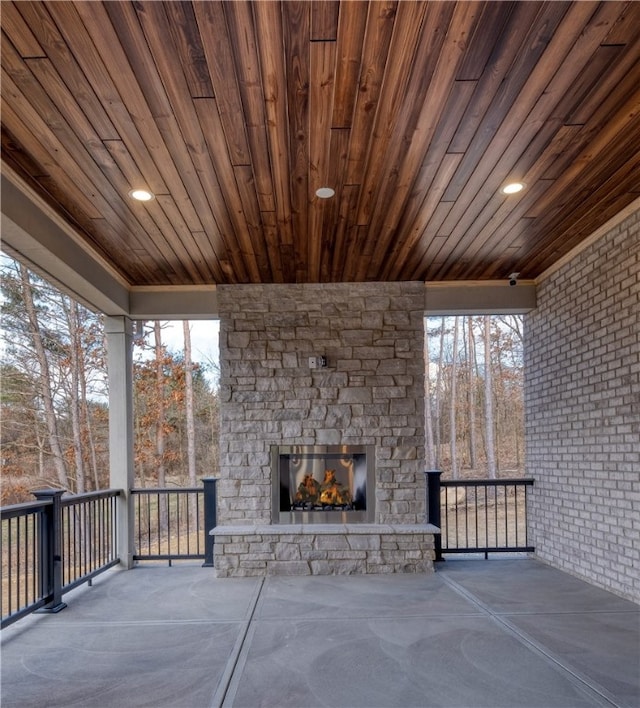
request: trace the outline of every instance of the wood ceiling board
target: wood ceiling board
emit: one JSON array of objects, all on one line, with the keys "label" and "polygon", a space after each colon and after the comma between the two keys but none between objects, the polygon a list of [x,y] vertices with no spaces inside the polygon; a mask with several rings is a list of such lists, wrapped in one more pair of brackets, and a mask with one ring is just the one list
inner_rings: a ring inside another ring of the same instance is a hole
[{"label": "wood ceiling board", "polygon": [[[7,128],[19,143],[32,145],[31,151],[40,167],[39,172],[63,183],[70,197],[89,218],[100,218],[102,213],[90,194],[92,185],[87,183],[84,174],[67,153],[65,162],[65,147],[39,114],[32,110],[32,105],[27,101],[10,76],[3,70],[1,85],[3,105],[3,119]],[[102,205],[107,208],[106,202]]]},{"label": "wood ceiling board", "polygon": [[[416,46],[421,36],[420,31],[426,16],[429,4],[401,2],[398,7],[389,51],[394,60],[387,62],[370,138],[366,135],[355,132],[353,137],[369,145],[369,155],[362,172],[357,180],[348,179],[349,183],[362,183],[357,221],[359,225],[371,226],[371,220],[390,170],[397,171],[399,165],[392,155],[399,153],[405,134],[409,110],[403,110],[404,105],[403,97],[409,92],[413,97],[415,89],[410,83]],[[359,272],[362,278],[367,269],[363,259]],[[410,110],[415,110],[414,106],[408,101]],[[372,243],[367,243],[368,250],[372,250]]]},{"label": "wood ceiling board", "polygon": [[224,3],[212,2],[194,2],[193,6],[202,38],[202,43],[209,68],[213,88],[227,142],[229,146],[228,150],[232,165],[250,164],[250,154],[244,124],[239,118],[244,114],[236,77],[232,39],[229,34],[224,9]]},{"label": "wood ceiling board", "polygon": [[422,244],[429,240],[427,229],[431,218],[439,204],[443,193],[456,170],[462,158],[462,154],[444,154],[435,172],[424,170],[420,176],[426,180],[433,175],[432,181],[423,183],[419,180],[416,188],[411,196],[403,217],[406,221],[399,226],[399,231],[403,233],[408,232],[407,237],[402,241],[396,240],[396,244],[390,254],[385,268],[382,273],[383,277],[395,280],[411,261],[413,252],[419,252]]},{"label": "wood ceiling board", "polygon": [[333,246],[329,252],[331,263],[329,282],[340,282],[346,280],[344,276],[348,253],[351,243],[350,225],[354,223],[354,217],[356,209],[359,190],[356,185],[344,185],[341,190],[341,199],[338,204],[339,212],[334,237]]},{"label": "wood ceiling board", "polygon": [[[598,30],[583,34],[567,33],[565,43],[549,44],[547,53],[541,57],[536,69],[522,89],[518,111],[511,110],[504,120],[500,130],[492,140],[486,152],[501,157],[492,164],[489,159],[483,160],[483,166],[475,168],[474,173],[459,195],[460,199],[441,227],[441,232],[449,235],[456,245],[445,260],[435,278],[444,277],[449,271],[452,264],[478,236],[476,228],[492,214],[492,206],[486,200],[497,191],[500,185],[498,178],[502,175],[524,176],[529,166],[518,161],[522,147],[527,145],[537,137],[544,142],[544,130],[554,131],[554,124],[548,122],[550,111],[558,96],[563,96],[576,78],[576,68],[582,65],[582,59],[591,55],[596,49],[601,38],[605,36],[610,18],[595,14],[592,19]],[[541,72],[545,56],[553,72],[553,79],[545,86],[536,74]],[[568,48],[570,58],[574,54],[574,61],[563,61]],[[471,204],[464,213],[460,213],[464,203]],[[574,21],[573,17],[568,13],[564,22]],[[535,160],[535,154],[529,157],[528,161]],[[478,272],[476,276],[487,277],[482,273]],[[585,18],[591,15],[586,11]]]},{"label": "wood ceiling board", "polygon": [[[19,12],[17,6],[13,3],[3,3],[1,17],[2,27],[11,37],[17,52],[24,58],[28,57],[32,58],[37,57],[43,58],[47,55],[29,26],[25,21]],[[9,41],[3,31],[2,42],[2,50],[4,51],[5,41]]]},{"label": "wood ceiling board", "polygon": [[248,282],[250,278],[257,277],[258,270],[254,259],[245,260],[245,256],[252,251],[246,227],[243,227],[244,217],[233,170],[226,167],[227,146],[216,100],[203,98],[195,100],[194,104],[208,149],[213,169],[208,195],[209,199],[215,210],[215,217],[221,236],[225,243],[231,261],[234,265],[235,278],[232,282]]},{"label": "wood ceiling board", "polygon": [[214,98],[214,93],[203,44],[192,4],[183,2],[171,2],[163,4],[166,13],[171,34],[187,83],[192,98]]},{"label": "wood ceiling board", "polygon": [[[441,43],[422,41],[415,59],[421,83],[426,87],[414,96],[407,94],[407,104],[423,107],[418,111],[413,111],[408,119],[406,139],[399,145],[400,153],[390,155],[389,163],[402,165],[401,169],[393,174],[384,175],[388,182],[386,190],[394,196],[390,201],[379,199],[373,221],[383,225],[379,230],[371,229],[370,235],[376,246],[368,271],[368,279],[378,279],[384,264],[388,261],[388,251],[393,245],[399,224],[406,210],[410,193],[420,174],[421,166],[425,163],[432,141],[441,119],[448,120],[444,110],[453,86],[458,67],[464,56],[463,50],[468,35],[472,33],[480,15],[476,3],[464,3],[455,7],[452,12],[434,17],[429,15],[425,20],[425,25],[441,39]],[[431,3],[430,8],[444,6],[437,3]]]},{"label": "wood ceiling board", "polygon": [[284,61],[286,69],[286,91],[289,132],[289,142],[288,163],[295,262],[295,282],[306,282],[308,278],[308,238],[307,233],[309,198],[309,133],[310,129],[309,96],[310,69],[309,64],[309,15],[310,7],[308,3],[300,2],[287,2],[282,5],[282,16],[284,24],[291,30],[283,33],[284,43]]},{"label": "wood ceiling board", "polygon": [[[336,280],[487,279],[517,259],[541,269],[600,226],[613,209],[625,207],[638,189],[629,170],[639,153],[640,3],[628,2],[334,2],[79,2],[3,3],[3,69],[2,158],[134,286],[256,282],[331,282]],[[497,193],[506,178],[523,177],[528,190],[516,200],[507,200]],[[128,189],[145,185],[159,197],[149,206],[130,203]],[[326,184],[337,190],[334,199],[320,203],[313,192]]]},{"label": "wood ceiling board", "polygon": [[350,146],[346,184],[361,184],[368,153],[371,147],[376,111],[382,87],[389,49],[394,28],[398,2],[374,2],[370,6],[363,46],[359,85],[352,124],[352,135],[358,136],[357,140],[353,138]]},{"label": "wood ceiling board", "polygon": [[310,204],[308,212],[308,271],[310,280],[314,282],[320,281],[321,264],[323,241],[323,225],[330,217],[331,206],[328,200],[316,196],[316,191],[320,188],[336,188],[336,184],[329,181],[331,136],[331,118],[333,111],[334,72],[336,52],[335,42],[316,41],[310,43],[310,70],[311,82],[309,98],[309,112],[313,125],[309,133],[309,196]]},{"label": "wood ceiling board", "polygon": [[[63,3],[47,3],[47,10],[52,13],[65,38],[65,44],[72,42],[78,65],[96,97],[95,104],[104,110],[113,126],[113,131],[108,135],[102,135],[102,139],[121,139],[126,145],[131,154],[136,156],[136,161],[148,187],[155,194],[168,193],[168,188],[157,166],[149,154],[138,123],[133,120],[128,108],[139,112],[136,104],[124,105],[120,92],[124,87],[120,83],[116,86],[122,72],[115,72],[113,79],[102,59],[99,46],[94,44],[77,10],[83,4]],[[68,61],[69,52],[61,51],[51,51],[47,54],[67,85],[71,85],[67,77],[70,71],[75,75],[75,63]],[[117,37],[109,32],[110,22],[102,16],[98,23],[102,22],[109,41],[119,45]],[[121,51],[114,60],[123,68],[129,64]],[[151,127],[152,121],[149,117],[143,131],[150,125],[151,136],[156,134],[155,124]],[[102,33],[97,29],[97,36],[101,37]],[[146,106],[143,111],[149,112]]]},{"label": "wood ceiling board", "polygon": [[228,22],[230,34],[233,38],[233,46],[235,57],[235,62],[239,72],[238,83],[243,106],[249,147],[260,211],[275,211],[273,188],[268,158],[269,154],[266,127],[264,91],[262,86],[261,75],[256,36],[250,4],[243,2],[233,2],[225,4],[225,12]]},{"label": "wood ceiling board", "polygon": [[338,31],[338,19],[341,3],[334,0],[312,0],[311,5],[310,30],[310,38],[312,42],[325,41],[330,41],[335,42]]},{"label": "wood ceiling board", "polygon": [[[449,152],[465,154],[478,132],[492,135],[500,124],[501,119],[523,82],[527,76],[527,67],[520,66],[527,60],[531,65],[544,49],[545,42],[533,38],[540,36],[545,38],[548,20],[540,3],[532,2],[518,2],[508,13],[509,18],[502,33],[493,37],[492,51],[485,69],[477,80],[475,93],[466,110],[459,120],[458,127],[449,147]],[[565,10],[560,2],[554,6],[553,21],[558,24]],[[506,7],[503,3],[496,4],[501,8]],[[531,44],[535,49],[529,51]]]},{"label": "wood ceiling board", "polygon": [[286,85],[286,76],[283,58],[284,43],[280,7],[277,2],[253,3],[253,10],[262,79],[266,128],[268,145],[268,161],[273,188],[275,216],[268,212],[261,213],[269,250],[276,250],[271,255],[272,269],[276,282],[293,282],[295,278],[293,239],[293,229],[288,156],[289,138],[286,122],[279,117],[287,114],[287,96],[282,87]]},{"label": "wood ceiling board", "polygon": [[[160,3],[150,3],[134,7],[126,3],[107,3],[108,13],[116,33],[132,67],[136,67],[136,74],[139,78],[141,94],[134,99],[145,113],[147,106],[158,132],[158,144],[149,146],[149,151],[156,164],[166,159],[167,164],[176,168],[165,178],[171,194],[190,230],[198,232],[204,229],[198,215],[208,210],[208,204],[198,176],[195,160],[206,160],[208,168],[209,161],[205,142],[199,127],[183,74],[175,64],[167,62],[166,41],[170,35],[164,12],[157,12],[155,8],[162,9]],[[145,25],[150,25],[145,34],[143,30]]]},{"label": "wood ceiling board", "polygon": [[337,41],[338,53],[336,60],[336,72],[334,96],[334,109],[331,123],[333,128],[350,128],[352,124],[353,113],[358,92],[358,82],[360,76],[362,49],[367,23],[369,5],[361,0],[354,0],[341,6],[340,12]]}]

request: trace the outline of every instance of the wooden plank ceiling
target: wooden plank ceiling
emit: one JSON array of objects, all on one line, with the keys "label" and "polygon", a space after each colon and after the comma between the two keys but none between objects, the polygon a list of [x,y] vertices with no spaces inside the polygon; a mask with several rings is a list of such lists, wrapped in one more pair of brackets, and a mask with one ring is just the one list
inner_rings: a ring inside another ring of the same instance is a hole
[{"label": "wooden plank ceiling", "polygon": [[[506,278],[512,271],[533,279],[640,195],[640,2],[382,2],[2,2],[2,160],[75,227],[100,257],[111,263],[130,285],[417,280],[481,280]],[[142,185],[156,194],[146,205],[132,201],[127,192]],[[499,188],[514,178],[527,185],[517,196],[504,196]],[[327,185],[336,191],[332,199],[318,199],[316,190]]]}]

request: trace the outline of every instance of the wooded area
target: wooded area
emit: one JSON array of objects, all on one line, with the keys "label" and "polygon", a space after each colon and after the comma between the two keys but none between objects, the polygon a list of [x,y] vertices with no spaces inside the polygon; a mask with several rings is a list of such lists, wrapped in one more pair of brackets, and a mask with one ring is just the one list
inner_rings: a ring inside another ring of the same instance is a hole
[{"label": "wooded area", "polygon": [[425,379],[426,458],[427,469],[443,469],[444,476],[455,479],[464,477],[491,478],[524,475],[523,338],[523,321],[521,316],[431,317],[425,320],[425,359],[428,374]]},{"label": "wooded area", "polygon": [[[108,387],[106,364],[106,345],[102,316],[90,311],[13,260],[4,257],[1,274],[2,310],[2,429],[2,505],[32,500],[29,490],[45,487],[60,487],[74,493],[109,488]],[[218,394],[212,377],[205,375],[214,362],[192,362],[189,322],[183,324],[184,351],[178,356],[163,343],[163,328],[160,322],[137,322],[134,340],[134,374],[135,485],[142,487],[199,485],[200,477],[215,475],[218,468]]]},{"label": "wooded area", "polygon": [[[103,317],[85,308],[13,260],[4,257],[1,275],[2,311],[2,505],[31,500],[30,489],[52,486],[78,493],[109,487],[108,388]],[[446,478],[520,476],[523,472],[523,411],[522,318],[513,316],[425,318],[426,469],[442,469]],[[217,474],[219,405],[217,386],[207,372],[215,362],[193,362],[189,322],[183,322],[183,352],[174,354],[164,345],[161,322],[137,322],[134,344],[135,485],[142,487],[196,485],[201,477]]]}]

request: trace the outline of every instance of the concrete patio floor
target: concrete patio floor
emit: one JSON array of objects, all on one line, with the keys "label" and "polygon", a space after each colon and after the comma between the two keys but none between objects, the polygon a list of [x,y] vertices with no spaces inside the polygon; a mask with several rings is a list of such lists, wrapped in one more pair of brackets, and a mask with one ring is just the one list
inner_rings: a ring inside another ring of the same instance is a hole
[{"label": "concrete patio floor", "polygon": [[640,705],[640,606],[598,589],[530,558],[503,560],[449,560],[430,575],[282,577],[259,579],[216,579],[211,569],[192,565],[144,566],[131,571],[112,571],[65,596],[69,607],[58,614],[29,616],[2,631],[2,708],[94,706],[199,708],[211,706],[312,708],[321,706],[381,708],[420,706],[534,708]]}]

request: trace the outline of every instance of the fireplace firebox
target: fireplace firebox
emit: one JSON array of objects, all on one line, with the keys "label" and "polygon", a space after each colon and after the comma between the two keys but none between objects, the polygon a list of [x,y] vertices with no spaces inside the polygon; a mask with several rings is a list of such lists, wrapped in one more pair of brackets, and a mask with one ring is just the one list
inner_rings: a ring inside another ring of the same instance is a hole
[{"label": "fireplace firebox", "polygon": [[362,522],[373,523],[375,519],[375,495],[374,446],[354,446],[350,445],[330,446],[293,445],[289,446],[272,446],[272,498],[273,522],[283,524],[314,523],[353,523]]}]

